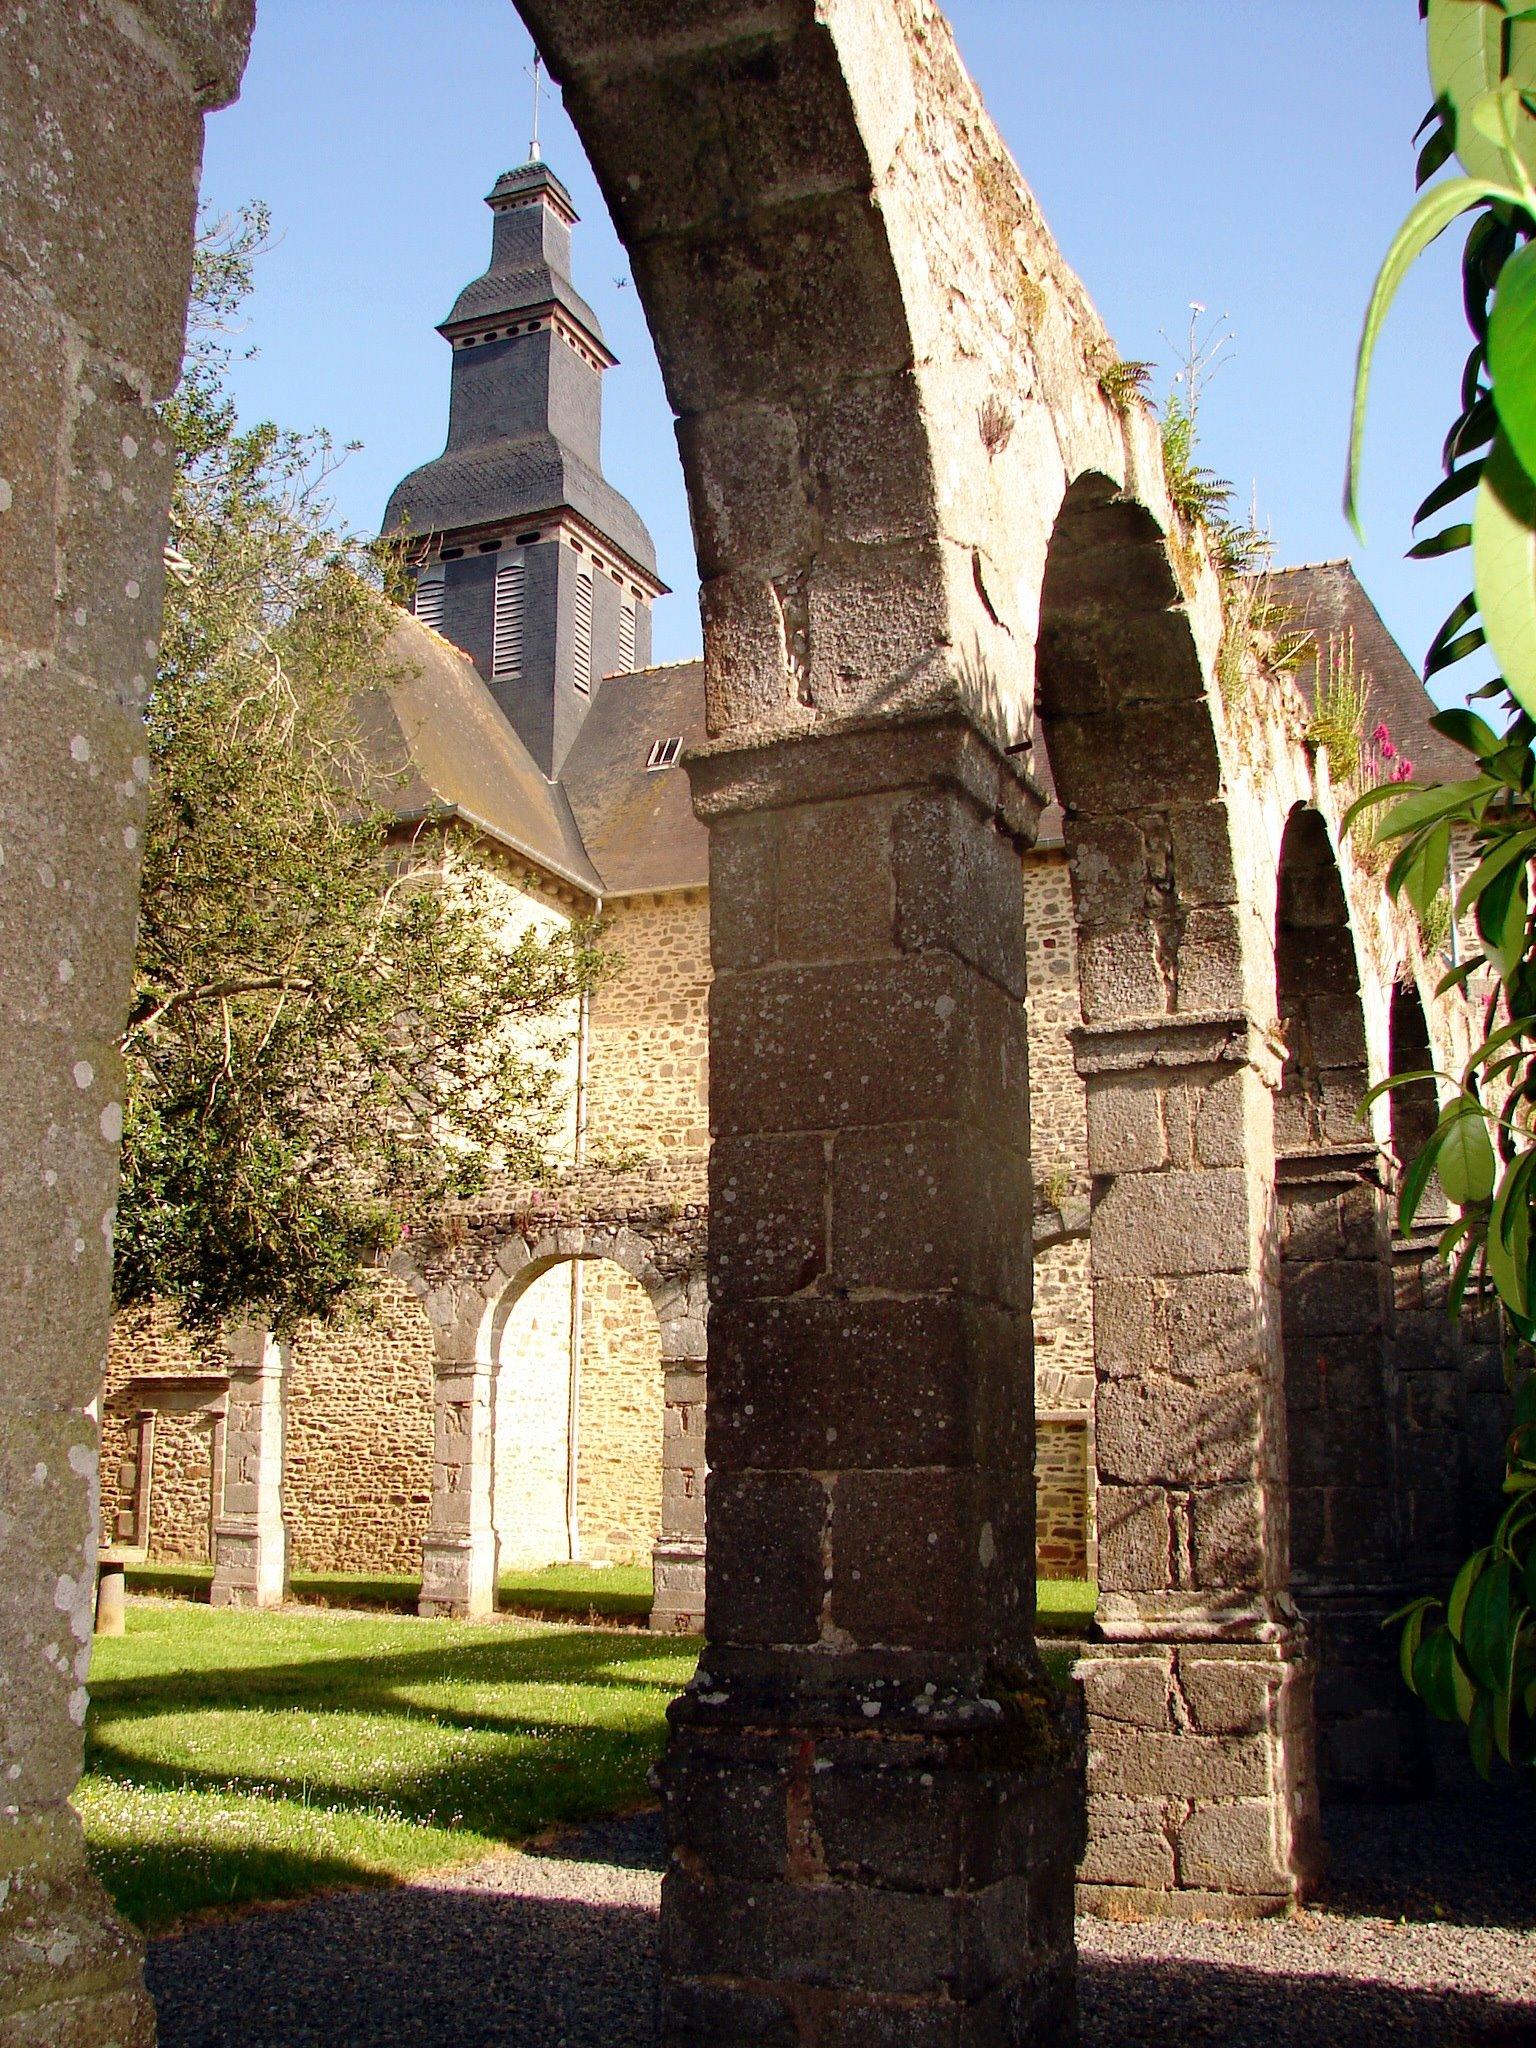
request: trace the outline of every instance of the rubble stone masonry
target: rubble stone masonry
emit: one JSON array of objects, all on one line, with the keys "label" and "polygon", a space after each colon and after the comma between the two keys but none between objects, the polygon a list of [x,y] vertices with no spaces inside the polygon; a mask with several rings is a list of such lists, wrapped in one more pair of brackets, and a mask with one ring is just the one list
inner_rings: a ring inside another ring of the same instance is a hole
[{"label": "rubble stone masonry", "polygon": [[587,1083],[587,1143],[592,1159],[703,1157],[708,1148],[707,998],[710,976],[708,897],[704,889],[623,898],[604,911],[605,944],[615,956],[614,969],[592,1000],[590,1020]]}]

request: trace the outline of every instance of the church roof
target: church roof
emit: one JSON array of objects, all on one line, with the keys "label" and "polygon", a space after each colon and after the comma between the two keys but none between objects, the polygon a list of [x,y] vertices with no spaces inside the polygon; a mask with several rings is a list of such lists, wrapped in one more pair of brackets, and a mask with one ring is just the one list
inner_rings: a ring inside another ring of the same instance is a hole
[{"label": "church roof", "polygon": [[[1330,641],[1353,635],[1356,669],[1370,683],[1368,722],[1386,724],[1399,751],[1413,762],[1418,780],[1458,780],[1469,772],[1469,756],[1428,725],[1437,709],[1419,674],[1384,623],[1348,559],[1277,570],[1270,578],[1274,599],[1293,608],[1295,625],[1310,631],[1324,654]],[[1310,707],[1314,699],[1317,661],[1307,660],[1294,677]]]},{"label": "church roof", "polygon": [[705,739],[703,663],[699,660],[605,678],[564,764],[562,782],[590,858],[602,877],[605,896],[708,884],[707,832],[693,813],[687,775],[678,765],[652,770],[646,766],[656,742],[679,739],[684,753]]},{"label": "church roof", "polygon": [[563,788],[546,780],[468,657],[406,612],[397,613],[385,653],[392,670],[388,685],[360,696],[356,705],[366,751],[377,772],[375,798],[404,821],[427,817],[456,818],[487,833],[511,850],[593,895],[602,893],[603,884],[587,853]]},{"label": "church roof", "polygon": [[655,545],[640,515],[618,491],[550,433],[481,443],[442,455],[410,473],[392,492],[381,529],[386,535],[407,524],[415,537],[495,521],[515,521],[567,507],[586,520],[642,569],[656,575]]},{"label": "church roof", "polygon": [[541,263],[510,269],[489,271],[465,285],[438,331],[446,335],[465,323],[494,319],[551,304],[563,306],[607,354],[598,316],[567,279],[548,264]]}]

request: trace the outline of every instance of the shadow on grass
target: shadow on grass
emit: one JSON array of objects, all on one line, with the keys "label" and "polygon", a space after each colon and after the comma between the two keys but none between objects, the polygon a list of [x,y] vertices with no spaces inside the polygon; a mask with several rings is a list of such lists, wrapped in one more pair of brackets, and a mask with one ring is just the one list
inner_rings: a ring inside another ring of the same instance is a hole
[{"label": "shadow on grass", "polygon": [[[423,1626],[423,1647],[401,1646],[407,1631],[375,1623],[342,1624],[352,1641],[364,1632],[387,1637],[377,1648],[325,1653],[329,1623],[280,1620],[289,1654],[261,1661],[262,1634],[240,1621],[216,1664],[194,1661],[221,1649],[229,1625],[183,1611],[171,1640],[143,1643],[156,1658],[183,1647],[187,1667],[97,1678],[88,1727],[84,1807],[96,1868],[121,1908],[142,1927],[157,1929],[198,1908],[286,1897],[340,1884],[373,1882],[522,1840],[547,1827],[631,1808],[647,1798],[646,1774],[664,1742],[662,1712],[683,1676],[676,1639],[585,1634]],[[298,1654],[318,1637],[319,1654]]]}]

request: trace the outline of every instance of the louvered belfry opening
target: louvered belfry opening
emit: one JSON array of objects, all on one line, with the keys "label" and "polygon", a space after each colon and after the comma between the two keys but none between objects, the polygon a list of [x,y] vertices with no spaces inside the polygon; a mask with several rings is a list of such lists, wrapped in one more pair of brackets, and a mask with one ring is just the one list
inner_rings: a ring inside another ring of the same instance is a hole
[{"label": "louvered belfry opening", "polygon": [[445,586],[441,574],[435,576],[425,575],[418,581],[415,593],[414,610],[417,618],[434,631],[441,631],[443,622]]},{"label": "louvered belfry opening", "polygon": [[592,674],[593,614],[594,593],[593,580],[590,574],[582,574],[577,577],[575,592],[573,645],[573,681],[575,689],[584,695],[590,693]]},{"label": "louvered belfry opening", "polygon": [[635,666],[636,638],[635,610],[631,603],[620,608],[618,631],[619,655],[619,673],[633,673]]},{"label": "louvered belfry opening", "polygon": [[493,676],[497,679],[517,677],[522,674],[524,655],[524,629],[526,573],[522,558],[502,561],[496,572],[493,629]]}]

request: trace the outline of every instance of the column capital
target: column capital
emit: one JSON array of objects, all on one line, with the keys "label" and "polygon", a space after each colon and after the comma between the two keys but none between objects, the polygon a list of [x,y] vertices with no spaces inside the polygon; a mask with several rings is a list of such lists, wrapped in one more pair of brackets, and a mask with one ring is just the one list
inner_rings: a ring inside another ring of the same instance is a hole
[{"label": "column capital", "polygon": [[1280,1189],[1337,1188],[1364,1183],[1379,1187],[1390,1186],[1393,1168],[1389,1156],[1373,1141],[1360,1144],[1278,1154],[1276,1160],[1276,1180]]},{"label": "column capital", "polygon": [[1252,1066],[1270,1086],[1277,1086],[1283,1066],[1283,1049],[1243,1010],[1222,1010],[1124,1018],[1113,1022],[1079,1026],[1070,1032],[1077,1071],[1084,1079],[1144,1070]]},{"label": "column capital", "polygon": [[1033,845],[1047,797],[1019,754],[1005,753],[959,701],[952,699],[921,712],[829,721],[802,735],[775,734],[711,743],[686,756],[696,814],[706,822],[740,813],[820,802],[907,792],[926,785],[956,788],[1022,846]]}]

